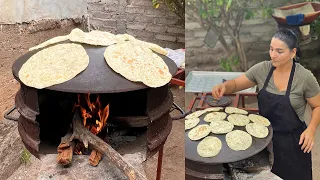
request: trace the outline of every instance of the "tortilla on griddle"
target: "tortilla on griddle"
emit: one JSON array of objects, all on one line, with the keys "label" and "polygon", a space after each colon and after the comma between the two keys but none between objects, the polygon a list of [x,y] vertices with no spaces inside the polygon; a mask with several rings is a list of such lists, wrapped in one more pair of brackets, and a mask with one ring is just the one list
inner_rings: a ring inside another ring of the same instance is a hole
[{"label": "tortilla on griddle", "polygon": [[205,111],[210,112],[215,111],[213,112],[219,111],[223,109],[222,107],[212,107],[204,109]]},{"label": "tortilla on griddle", "polygon": [[61,42],[68,40],[69,40],[69,35],[65,35],[67,36],[58,36],[48,40],[40,44],[29,49],[29,51],[36,50],[34,49],[39,49],[47,46]]},{"label": "tortilla on griddle", "polygon": [[200,119],[198,118],[194,118],[192,119],[188,119],[184,121],[185,123],[185,130],[191,129],[192,128],[196,126],[197,126],[200,121]]},{"label": "tortilla on griddle", "polygon": [[197,151],[200,156],[203,157],[213,157],[217,155],[218,155],[222,148],[222,142],[217,137],[209,136],[207,137],[206,137],[202,140],[199,143],[197,147]]},{"label": "tortilla on griddle", "polygon": [[251,121],[255,123],[262,124],[260,125],[266,126],[266,127],[271,125],[270,121],[266,118],[262,116],[254,114],[249,114],[249,116],[248,116]]},{"label": "tortilla on griddle", "polygon": [[236,151],[245,150],[247,150],[252,144],[252,139],[251,135],[246,132],[239,130],[235,130],[228,133],[227,133],[226,137],[226,141],[229,148]]},{"label": "tortilla on griddle", "polygon": [[209,135],[211,131],[210,128],[210,126],[206,124],[201,124],[203,125],[199,125],[189,131],[188,136],[191,140],[198,140],[203,138]]},{"label": "tortilla on griddle", "polygon": [[226,107],[225,110],[226,113],[231,114],[235,113],[238,114],[242,114],[246,115],[249,113],[246,111],[238,108],[232,107]]},{"label": "tortilla on griddle", "polygon": [[268,128],[260,124],[256,123],[250,123],[245,126],[247,127],[245,127],[247,132],[253,136],[257,138],[263,138],[267,137],[269,132]]},{"label": "tortilla on griddle", "polygon": [[210,124],[211,132],[215,134],[225,134],[232,131],[234,127],[235,126],[231,123],[227,121],[222,120],[220,121],[212,121]]},{"label": "tortilla on griddle", "polygon": [[204,117],[204,121],[209,122],[221,120],[224,120],[227,116],[227,114],[223,112],[212,112],[208,114]]},{"label": "tortilla on griddle", "polygon": [[86,69],[89,63],[89,57],[84,49],[81,45],[72,43],[68,43],[64,44],[57,44],[42,50],[36,53],[27,60],[22,66],[19,72],[19,78],[22,82],[28,86],[40,89],[65,82],[73,78],[81,72]]},{"label": "tortilla on griddle", "polygon": [[241,114],[232,114],[228,116],[227,119],[228,121],[237,126],[244,126],[248,124],[249,122],[250,124],[250,119],[248,118],[249,117]]},{"label": "tortilla on griddle", "polygon": [[77,28],[73,29],[69,35],[69,37],[70,41],[75,42],[88,44],[92,45],[107,46],[118,43],[117,42],[116,40],[116,36],[114,34],[107,32],[95,30],[88,32],[84,32],[80,29]]},{"label": "tortilla on griddle", "polygon": [[199,110],[197,111],[196,111],[186,116],[185,119],[188,119],[197,118],[204,114],[205,113],[207,112],[203,110]]},{"label": "tortilla on griddle", "polygon": [[161,57],[154,53],[149,49],[145,47],[135,45],[135,44],[129,41],[127,41],[122,43],[108,46],[104,52],[104,56],[107,63],[114,71],[120,74],[130,81],[138,82],[142,82],[146,85],[150,87],[160,87],[170,82],[172,76],[170,72],[168,67]]}]

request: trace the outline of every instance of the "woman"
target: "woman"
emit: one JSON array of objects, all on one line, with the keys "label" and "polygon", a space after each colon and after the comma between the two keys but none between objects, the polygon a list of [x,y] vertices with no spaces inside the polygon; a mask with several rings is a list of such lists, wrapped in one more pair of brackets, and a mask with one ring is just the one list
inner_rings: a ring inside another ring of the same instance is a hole
[{"label": "woman", "polygon": [[[213,87],[212,94],[214,98],[219,99],[225,94],[229,94],[258,85],[259,90],[258,99],[259,114],[269,119],[273,128],[274,132],[272,141],[273,143],[274,163],[272,168],[272,172],[285,180],[312,180],[312,174],[311,151],[314,144],[314,137],[316,129],[320,121],[320,89],[316,79],[311,72],[295,61],[300,55],[297,36],[293,31],[286,29],[281,29],[276,32],[271,41],[269,53],[272,61],[266,61],[256,64],[243,75],[233,80],[230,80]],[[311,119],[309,126],[304,122]]]}]

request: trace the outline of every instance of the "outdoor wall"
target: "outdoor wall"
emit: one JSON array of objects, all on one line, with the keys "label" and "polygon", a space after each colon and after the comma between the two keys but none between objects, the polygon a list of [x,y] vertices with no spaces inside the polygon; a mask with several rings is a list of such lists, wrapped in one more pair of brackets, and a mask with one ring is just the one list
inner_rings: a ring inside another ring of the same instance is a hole
[{"label": "outdoor wall", "polygon": [[168,10],[165,5],[161,5],[159,9],[153,9],[151,0],[88,0],[88,10],[90,29],[98,29],[108,31],[116,34],[127,33],[140,39],[159,44],[163,47],[176,48],[184,48],[184,21],[180,20],[180,18]]},{"label": "outdoor wall", "polygon": [[[219,64],[219,59],[225,55],[223,48],[219,41],[214,48],[211,48],[204,43],[204,39],[207,33],[207,29],[201,27],[200,23],[191,20],[186,15],[186,47],[187,67],[187,71],[194,70],[211,70],[223,71]],[[272,17],[268,18],[264,18],[260,15],[261,16],[256,16],[252,19],[243,21],[240,33],[240,39],[244,46],[248,61],[249,67],[261,61],[265,60],[269,60],[269,53],[268,55],[270,41],[275,31],[277,30],[278,26],[276,22]],[[316,53],[315,46],[318,46],[319,43],[315,43],[310,46],[303,47],[304,50],[310,50],[303,54],[314,57]],[[268,3],[273,4],[277,7],[282,7],[288,0],[269,0]],[[225,36],[228,44],[231,44],[231,37]],[[253,9],[258,7],[252,6]],[[313,63],[310,65],[315,67]],[[314,62],[314,63],[319,64],[319,62]]]},{"label": "outdoor wall", "polygon": [[0,24],[12,24],[32,21],[33,20],[37,21],[43,19],[57,19],[76,18],[80,18],[84,15],[86,15],[87,9],[87,0],[28,0],[0,0]]}]

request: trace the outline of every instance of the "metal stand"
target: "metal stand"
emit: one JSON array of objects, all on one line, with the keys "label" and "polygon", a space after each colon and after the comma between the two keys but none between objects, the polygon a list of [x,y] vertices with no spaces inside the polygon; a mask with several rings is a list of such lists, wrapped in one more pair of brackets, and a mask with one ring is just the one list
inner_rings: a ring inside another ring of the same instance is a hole
[{"label": "metal stand", "polygon": [[16,109],[16,108],[15,104],[12,108],[5,112],[4,117],[4,118],[9,120],[18,121],[18,118],[17,117],[13,117],[9,115]]}]

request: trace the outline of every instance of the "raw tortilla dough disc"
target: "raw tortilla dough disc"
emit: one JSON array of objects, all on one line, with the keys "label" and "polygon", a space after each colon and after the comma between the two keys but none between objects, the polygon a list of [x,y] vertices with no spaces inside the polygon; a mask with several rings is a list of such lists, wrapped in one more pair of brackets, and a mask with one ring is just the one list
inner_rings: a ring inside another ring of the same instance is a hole
[{"label": "raw tortilla dough disc", "polygon": [[248,116],[249,118],[252,122],[260,124],[267,127],[267,126],[271,125],[270,121],[266,118],[262,116],[254,114],[251,114]]},{"label": "raw tortilla dough disc", "polygon": [[246,132],[239,130],[235,130],[231,132],[229,132],[226,136],[226,140],[227,144],[231,149],[236,151],[245,150],[249,148],[252,144],[252,139],[251,135]]},{"label": "raw tortilla dough disc", "polygon": [[231,132],[233,130],[234,126],[233,124],[227,121],[212,121],[210,124],[211,132],[215,134],[225,134]]},{"label": "raw tortilla dough disc", "polygon": [[185,130],[191,129],[192,128],[196,126],[200,121],[200,119],[198,118],[192,118],[194,119],[189,119],[185,120]]},{"label": "raw tortilla dough disc", "polygon": [[249,117],[241,114],[232,114],[228,116],[227,119],[228,121],[237,126],[243,126],[247,125],[250,121],[250,119],[248,118]]},{"label": "raw tortilla dough disc", "polygon": [[267,136],[269,132],[268,128],[260,124],[254,123],[250,123],[245,126],[247,127],[245,127],[247,132],[253,136],[257,138],[263,138],[267,137]]},{"label": "raw tortilla dough disc", "polygon": [[212,112],[208,114],[204,117],[204,121],[209,122],[220,120],[224,120],[227,116],[227,114],[223,112]]},{"label": "raw tortilla dough disc", "polygon": [[149,49],[145,47],[139,46],[129,41],[127,41],[122,43],[108,46],[104,52],[104,56],[107,63],[114,71],[120,74],[127,79],[131,81],[137,82],[141,82],[150,87],[160,87],[170,82],[172,76],[170,72],[168,67],[161,57],[154,53]]},{"label": "raw tortilla dough disc", "polygon": [[89,63],[89,57],[84,49],[81,45],[72,43],[67,43],[65,44],[58,44],[47,48],[40,51],[36,53],[32,56],[24,63],[19,72],[19,78],[25,85],[39,89],[45,88],[53,85],[62,83],[67,81],[73,78],[81,72],[86,69]]},{"label": "raw tortilla dough disc", "polygon": [[212,157],[216,156],[219,153],[222,148],[222,142],[217,137],[209,136],[200,141],[197,147],[197,151],[200,156],[203,157]]},{"label": "raw tortilla dough disc", "polygon": [[209,135],[211,131],[210,126],[206,124],[201,124],[203,125],[198,125],[198,126],[189,131],[188,136],[191,140],[198,140],[203,138]]},{"label": "raw tortilla dough disc", "polygon": [[225,110],[226,113],[230,114],[234,113],[239,114],[244,114],[244,115],[248,114],[248,112],[244,110],[238,108],[232,107],[226,107]]},{"label": "raw tortilla dough disc", "polygon": [[203,110],[209,112],[214,111],[219,111],[223,109],[222,107],[211,107]]},{"label": "raw tortilla dough disc", "polygon": [[203,110],[198,110],[200,111],[196,111],[186,116],[185,119],[190,119],[197,118],[204,114],[205,113],[207,112]]}]

